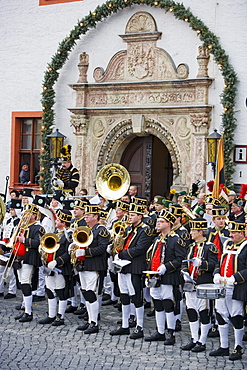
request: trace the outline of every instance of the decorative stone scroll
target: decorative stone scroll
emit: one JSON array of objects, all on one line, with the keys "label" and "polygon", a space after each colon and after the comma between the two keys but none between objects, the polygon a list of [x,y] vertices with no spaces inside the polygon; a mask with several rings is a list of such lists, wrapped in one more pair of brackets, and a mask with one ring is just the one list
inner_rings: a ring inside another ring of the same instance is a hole
[{"label": "decorative stone scroll", "polygon": [[188,66],[185,64],[181,64],[176,68],[174,62],[169,54],[164,50],[156,47],[157,40],[161,37],[161,32],[157,32],[157,27],[154,19],[149,13],[143,12],[136,12],[130,19],[126,27],[125,35],[119,35],[127,44],[127,51],[121,51],[114,55],[107,67],[105,72],[101,67],[97,67],[94,71],[94,78],[97,83],[102,82],[116,81],[157,80],[165,79],[169,80],[174,79],[184,79],[188,77]]}]

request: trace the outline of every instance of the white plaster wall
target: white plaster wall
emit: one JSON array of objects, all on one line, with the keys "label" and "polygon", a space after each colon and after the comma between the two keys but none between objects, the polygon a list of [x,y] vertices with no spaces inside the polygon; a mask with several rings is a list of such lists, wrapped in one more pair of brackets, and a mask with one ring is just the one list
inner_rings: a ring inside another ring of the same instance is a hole
[{"label": "white plaster wall", "polygon": [[[78,2],[44,6],[38,6],[38,1],[28,0],[1,0],[0,14],[1,32],[0,53],[1,57],[0,66],[1,129],[0,142],[0,192],[2,192],[5,184],[5,176],[9,174],[10,150],[10,128],[12,111],[37,111],[42,110],[40,101],[43,75],[47,65],[56,51],[59,44],[82,17],[86,15],[104,1],[100,0],[86,0]],[[61,132],[67,136],[67,142],[73,145],[74,139],[73,131],[70,125],[70,112],[66,109],[75,106],[75,93],[69,88],[68,84],[77,82],[79,54],[85,50],[89,55],[88,82],[94,82],[92,76],[94,68],[99,66],[105,69],[111,57],[121,49],[125,49],[126,45],[118,35],[124,34],[126,25],[130,17],[137,11],[147,11],[153,15],[157,23],[158,30],[162,32],[162,39],[157,42],[158,47],[165,49],[171,56],[176,64],[185,63],[189,64],[191,78],[196,77],[198,67],[196,57],[198,53],[197,49],[201,42],[196,32],[192,31],[188,23],[178,20],[170,13],[166,13],[158,8],[153,8],[142,5],[137,5],[120,11],[98,25],[81,38],[70,54],[68,61],[62,69],[56,85],[55,123]],[[245,71],[247,59],[246,43],[247,27],[246,19],[247,7],[246,0],[237,0],[233,3],[229,0],[184,0],[183,3],[219,37],[221,45],[229,56],[230,61],[239,77],[238,91],[236,103],[236,115],[238,127],[235,136],[235,144],[246,144],[247,134],[246,135],[247,110],[245,106],[247,75]],[[223,88],[223,80],[216,64],[211,59],[209,66],[209,75],[216,80],[210,89],[210,104],[214,105],[212,118],[211,129],[220,128],[222,109],[219,96]],[[247,183],[247,165],[238,165],[234,179],[235,183]],[[208,172],[208,180],[213,176],[209,167]],[[239,179],[239,171],[243,172]]]}]

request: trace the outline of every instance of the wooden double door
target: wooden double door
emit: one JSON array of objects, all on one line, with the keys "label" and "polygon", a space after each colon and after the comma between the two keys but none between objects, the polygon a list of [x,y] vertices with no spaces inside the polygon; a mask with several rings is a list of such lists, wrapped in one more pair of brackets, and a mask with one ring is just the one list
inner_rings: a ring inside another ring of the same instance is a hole
[{"label": "wooden double door", "polygon": [[164,196],[171,189],[173,174],[171,158],[166,146],[156,137],[152,135],[143,137],[136,137],[128,145],[123,153],[120,163],[129,171],[131,179],[131,184],[138,185],[138,195],[146,197],[150,202],[156,194]]}]

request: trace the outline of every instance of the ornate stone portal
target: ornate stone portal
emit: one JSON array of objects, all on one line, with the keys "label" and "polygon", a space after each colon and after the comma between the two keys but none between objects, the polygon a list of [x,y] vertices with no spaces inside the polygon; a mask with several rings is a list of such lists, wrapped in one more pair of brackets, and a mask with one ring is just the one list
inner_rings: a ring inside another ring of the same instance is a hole
[{"label": "ornate stone portal", "polygon": [[210,121],[210,112],[212,108],[208,103],[208,89],[213,80],[208,77],[207,67],[209,60],[208,51],[203,46],[199,47],[197,60],[199,65],[197,79],[189,79],[189,69],[187,65],[181,64],[176,67],[171,57],[165,50],[158,48],[156,44],[161,35],[157,30],[155,21],[149,13],[139,12],[133,15],[127,23],[125,34],[120,36],[127,44],[127,50],[120,51],[113,56],[105,71],[98,66],[94,71],[95,83],[91,84],[87,83],[88,56],[85,52],[80,55],[78,83],[69,86],[76,91],[76,107],[68,109],[71,111],[71,124],[75,128],[76,141],[75,166],[81,170],[81,184],[91,190],[98,170],[104,165],[113,162],[119,162],[123,151],[135,136],[153,135],[159,138],[166,146],[170,154],[173,167],[173,186],[179,190],[190,187],[192,182],[200,178],[205,178],[206,159],[205,155],[207,134]]}]

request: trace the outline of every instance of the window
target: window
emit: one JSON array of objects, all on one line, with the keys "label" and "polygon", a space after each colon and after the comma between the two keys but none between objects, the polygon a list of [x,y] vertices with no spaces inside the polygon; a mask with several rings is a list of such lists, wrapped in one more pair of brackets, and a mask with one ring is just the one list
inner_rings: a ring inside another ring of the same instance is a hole
[{"label": "window", "polygon": [[21,164],[26,161],[29,165],[30,173],[30,180],[31,184],[38,186],[39,159],[40,150],[41,146],[41,132],[42,112],[13,112],[12,115],[11,156],[10,175],[10,187],[21,187],[19,176],[21,169]]},{"label": "window", "polygon": [[39,4],[40,6],[45,5],[56,4],[63,3],[72,2],[79,1],[83,1],[81,0],[39,0]]}]

